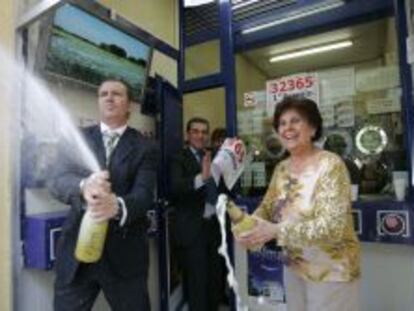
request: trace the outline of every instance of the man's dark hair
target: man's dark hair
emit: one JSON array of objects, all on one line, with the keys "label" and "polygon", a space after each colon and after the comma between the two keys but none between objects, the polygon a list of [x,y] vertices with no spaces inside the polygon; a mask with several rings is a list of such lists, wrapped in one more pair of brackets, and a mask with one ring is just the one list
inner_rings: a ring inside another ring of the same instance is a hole
[{"label": "man's dark hair", "polygon": [[280,118],[286,111],[290,110],[294,110],[300,114],[311,126],[315,128],[315,134],[312,138],[312,141],[316,141],[321,138],[322,134],[323,121],[320,113],[316,103],[312,100],[307,98],[296,96],[286,96],[281,102],[277,104],[274,112],[273,123],[274,129],[278,132]]},{"label": "man's dark hair", "polygon": [[188,132],[191,128],[194,123],[201,123],[206,125],[207,126],[207,130],[209,130],[209,123],[206,119],[199,117],[193,117],[187,122],[186,127],[186,131]]},{"label": "man's dark hair", "polygon": [[133,98],[132,89],[129,83],[126,81],[122,79],[118,78],[109,78],[107,79],[102,81],[99,86],[98,89],[99,90],[102,85],[106,82],[117,82],[122,84],[126,89],[127,97],[130,102]]}]

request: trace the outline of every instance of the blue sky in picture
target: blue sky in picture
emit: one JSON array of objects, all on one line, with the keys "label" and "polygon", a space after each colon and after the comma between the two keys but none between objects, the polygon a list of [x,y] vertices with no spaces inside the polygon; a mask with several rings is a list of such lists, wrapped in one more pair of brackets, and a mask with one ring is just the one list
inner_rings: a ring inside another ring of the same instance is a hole
[{"label": "blue sky in picture", "polygon": [[140,58],[148,60],[150,48],[148,46],[137,39],[121,31],[93,16],[71,5],[66,4],[57,10],[54,21],[54,24],[68,31],[97,44],[103,43],[110,44],[114,44],[125,49],[128,55],[138,59]]}]

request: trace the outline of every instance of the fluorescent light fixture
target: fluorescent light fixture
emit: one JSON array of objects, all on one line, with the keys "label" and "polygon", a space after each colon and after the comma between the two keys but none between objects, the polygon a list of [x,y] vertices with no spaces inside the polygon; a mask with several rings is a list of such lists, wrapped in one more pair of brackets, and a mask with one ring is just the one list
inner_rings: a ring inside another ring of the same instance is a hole
[{"label": "fluorescent light fixture", "polygon": [[184,7],[191,7],[198,6],[214,2],[216,0],[184,0]]},{"label": "fluorescent light fixture", "polygon": [[273,63],[281,61],[290,59],[297,58],[309,55],[321,53],[325,52],[344,48],[349,47],[353,45],[353,42],[350,40],[345,40],[347,41],[342,41],[334,43],[324,45],[307,49],[290,52],[278,55],[271,57],[269,61]]},{"label": "fluorescent light fixture", "polygon": [[254,32],[271,27],[282,24],[299,19],[305,17],[337,8],[344,5],[344,1],[337,1],[329,3],[322,5],[317,5],[312,7],[306,8],[306,7],[302,10],[280,19],[274,21],[249,28],[245,29],[240,32],[243,34],[248,34]]},{"label": "fluorescent light fixture", "polygon": [[239,1],[232,5],[232,9],[235,10],[246,6],[254,3],[260,1],[258,0],[248,0],[242,1],[243,0]]}]

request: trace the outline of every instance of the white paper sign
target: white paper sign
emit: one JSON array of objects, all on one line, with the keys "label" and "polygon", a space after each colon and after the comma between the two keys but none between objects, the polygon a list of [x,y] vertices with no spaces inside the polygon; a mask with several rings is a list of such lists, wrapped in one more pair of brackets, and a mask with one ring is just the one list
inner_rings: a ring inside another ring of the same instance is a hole
[{"label": "white paper sign", "polygon": [[394,97],[395,98],[381,98],[369,100],[367,102],[367,110],[369,114],[379,114],[395,112],[399,112],[401,111],[401,107],[399,99]]},{"label": "white paper sign", "polygon": [[219,181],[221,175],[222,176],[225,184],[230,191],[242,173],[244,169],[246,161],[246,150],[245,145],[242,140],[235,138],[227,138],[223,143],[213,161],[211,167],[211,173],[217,185],[218,185]]},{"label": "white paper sign", "polygon": [[363,70],[357,71],[356,76],[356,89],[359,91],[367,91],[380,90],[398,87],[400,83],[399,76],[399,70],[398,66],[385,66],[387,67],[382,67]]},{"label": "white paper sign", "polygon": [[344,100],[339,102],[338,102],[335,107],[336,121],[338,127],[353,127],[355,124],[355,114],[354,110],[353,101],[351,100]]},{"label": "white paper sign", "polygon": [[349,67],[347,68],[339,68],[337,69],[318,72],[318,76],[320,83],[320,88],[321,98],[325,99],[334,97],[338,97],[351,96],[355,95],[355,72],[354,67]]},{"label": "white paper sign", "polygon": [[252,128],[250,116],[250,111],[239,111],[237,114],[238,130],[238,134],[241,135],[251,135]]},{"label": "white paper sign", "polygon": [[264,110],[259,109],[255,108],[254,110],[251,109],[243,111],[238,111],[238,131],[239,135],[244,135],[261,134],[263,131],[263,120],[265,116]]},{"label": "white paper sign", "polygon": [[246,167],[246,168],[243,173],[241,177],[241,187],[244,188],[250,188],[252,185],[252,172],[250,168],[251,167]]},{"label": "white paper sign", "polygon": [[317,77],[317,73],[302,73],[298,74],[292,75],[273,80],[267,81],[266,86],[267,102],[267,106],[266,110],[268,116],[272,116],[274,112],[275,107],[285,96],[292,95],[296,95],[305,97],[314,100],[317,104],[319,100],[319,82]]},{"label": "white paper sign", "polygon": [[323,126],[326,127],[331,127],[335,126],[335,107],[332,105],[322,105],[324,106],[319,106],[319,108],[323,121]]},{"label": "white paper sign", "polygon": [[265,163],[263,162],[253,162],[250,167],[251,171],[252,171],[253,185],[253,186],[258,187],[265,187],[266,185],[266,176]]},{"label": "white paper sign", "polygon": [[266,91],[264,90],[262,91],[253,91],[244,93],[243,98],[243,103],[244,107],[256,107],[260,109],[265,109],[266,103]]},{"label": "white paper sign", "polygon": [[322,99],[321,104],[319,107],[323,121],[323,126],[326,127],[335,127],[333,126],[342,127],[353,127],[355,124],[355,118],[354,103],[352,97],[343,97],[339,98]]}]

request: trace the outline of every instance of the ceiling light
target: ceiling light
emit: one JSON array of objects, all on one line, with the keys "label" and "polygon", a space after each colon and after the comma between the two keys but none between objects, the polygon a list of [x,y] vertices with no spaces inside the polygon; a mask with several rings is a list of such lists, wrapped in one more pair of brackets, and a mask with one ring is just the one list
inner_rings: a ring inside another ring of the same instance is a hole
[{"label": "ceiling light", "polygon": [[216,0],[184,0],[184,7],[192,7],[206,4],[214,2]]},{"label": "ceiling light", "polygon": [[322,5],[318,5],[311,7],[306,7],[300,11],[294,12],[288,16],[274,21],[249,28],[245,29],[240,32],[243,34],[248,34],[254,32],[271,27],[285,23],[305,17],[319,13],[334,9],[344,5],[344,1],[337,1]]},{"label": "ceiling light", "polygon": [[260,1],[258,0],[247,0],[243,1],[239,1],[235,3],[232,5],[232,9],[235,10],[246,6],[254,3]]},{"label": "ceiling light", "polygon": [[340,49],[352,46],[353,42],[350,40],[345,40],[347,41],[343,41],[324,45],[307,49],[290,52],[278,55],[271,57],[269,61],[273,63],[273,62],[277,62],[290,59],[297,58],[309,55],[326,52],[328,51]]}]

